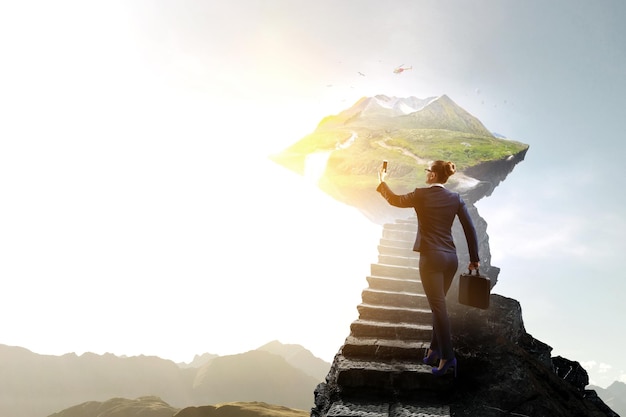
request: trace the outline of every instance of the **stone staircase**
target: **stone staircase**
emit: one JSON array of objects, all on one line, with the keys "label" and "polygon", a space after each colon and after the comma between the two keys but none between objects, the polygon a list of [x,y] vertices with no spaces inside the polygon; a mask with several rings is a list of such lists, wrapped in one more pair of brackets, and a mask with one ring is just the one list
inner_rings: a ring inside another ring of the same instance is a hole
[{"label": "stone staircase", "polygon": [[[419,254],[412,250],[417,226],[415,218],[385,225],[378,249],[378,263],[371,265],[371,275],[367,277],[368,287],[362,293],[362,302],[357,308],[360,316],[351,324],[350,334],[334,360],[326,382],[337,390],[325,415],[335,417],[372,416],[413,417],[450,416],[449,406],[439,400],[439,394],[448,390],[452,386],[453,378],[451,374],[440,377],[432,376],[431,367],[421,363],[425,350],[429,345],[432,331],[430,309],[420,281],[418,272]],[[312,415],[322,415],[314,409]]]}]

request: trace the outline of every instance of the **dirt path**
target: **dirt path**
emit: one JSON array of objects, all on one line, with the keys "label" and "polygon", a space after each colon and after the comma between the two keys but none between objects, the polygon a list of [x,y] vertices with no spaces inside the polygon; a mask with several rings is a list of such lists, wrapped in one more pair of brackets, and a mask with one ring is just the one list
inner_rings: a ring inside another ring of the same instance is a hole
[{"label": "dirt path", "polygon": [[390,138],[386,138],[376,141],[375,143],[383,148],[391,150],[395,150],[399,151],[403,154],[412,158],[419,164],[428,165],[430,161],[419,157],[413,153],[401,147],[389,145],[385,142]]},{"label": "dirt path", "polygon": [[[456,186],[457,190],[460,191],[468,190],[475,187],[480,181],[468,176],[461,171],[457,171],[455,175],[454,181],[457,185]],[[408,156],[412,158],[419,164],[425,165],[429,165],[432,161],[421,158],[413,153],[401,147],[389,145],[385,142],[389,139],[387,137],[386,139],[382,139],[375,142],[379,146],[386,149],[400,151],[404,155]]]}]

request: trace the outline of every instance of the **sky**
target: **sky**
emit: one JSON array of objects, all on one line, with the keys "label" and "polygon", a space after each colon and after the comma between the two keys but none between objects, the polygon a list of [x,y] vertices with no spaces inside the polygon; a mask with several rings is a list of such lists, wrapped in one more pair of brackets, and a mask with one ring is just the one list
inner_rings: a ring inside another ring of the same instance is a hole
[{"label": "sky", "polygon": [[[592,383],[604,387],[616,380],[626,381],[622,319],[626,317],[621,257],[626,251],[622,160],[626,152],[622,128],[626,97],[626,5],[620,1],[496,1],[402,0],[391,2],[364,0],[310,2],[281,0],[86,2],[0,2],[0,317],[0,343],[53,355],[87,352],[158,356],[184,363],[205,352],[223,355],[247,352],[273,340],[301,345],[329,363],[348,335],[371,263],[375,263],[381,230],[353,208],[334,201],[316,187],[315,178],[297,176],[268,158],[313,131],[323,117],[340,112],[364,96],[431,97],[445,94],[496,133],[531,145],[526,158],[490,196],[476,203],[487,223],[493,264],[502,269],[494,292],[521,302],[526,331],[553,348],[553,353],[584,364]],[[400,64],[412,69],[394,75]]]}]

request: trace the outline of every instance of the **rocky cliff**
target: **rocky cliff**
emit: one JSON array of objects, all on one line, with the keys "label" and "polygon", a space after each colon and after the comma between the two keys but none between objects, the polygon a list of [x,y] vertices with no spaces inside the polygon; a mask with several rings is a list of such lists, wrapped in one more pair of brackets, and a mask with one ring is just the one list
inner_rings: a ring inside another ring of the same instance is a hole
[{"label": "rocky cliff", "polygon": [[360,317],[351,324],[350,333],[336,355],[325,381],[314,390],[315,406],[311,412],[311,417],[419,416],[492,417],[509,415],[533,417],[549,417],[618,416],[592,390],[586,389],[589,381],[586,371],[577,362],[560,357],[551,357],[551,347],[526,333],[520,304],[515,300],[492,294],[489,309],[482,310],[458,304],[455,290],[448,293],[448,305],[458,366],[457,373],[437,377],[431,374],[431,367],[421,363],[432,332],[430,311],[417,271],[419,255],[411,250],[413,221],[404,220],[385,225],[379,247],[379,262],[371,265],[371,273],[367,278],[369,287],[362,292],[362,303],[357,306]]}]

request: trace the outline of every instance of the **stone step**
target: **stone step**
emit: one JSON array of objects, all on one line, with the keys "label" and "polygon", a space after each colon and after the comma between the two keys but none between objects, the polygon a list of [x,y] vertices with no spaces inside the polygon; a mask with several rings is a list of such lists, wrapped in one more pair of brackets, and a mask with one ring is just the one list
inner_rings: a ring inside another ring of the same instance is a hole
[{"label": "stone step", "polygon": [[398,220],[393,223],[385,223],[382,228],[399,229],[405,228],[409,227],[413,227],[416,228],[417,226],[417,217],[414,217],[410,219],[406,219]]},{"label": "stone step", "polygon": [[394,248],[399,248],[412,250],[414,243],[415,242],[402,240],[388,239],[383,237],[379,240],[380,246],[388,246]]},{"label": "stone step", "polygon": [[361,338],[350,336],[349,335],[341,349],[341,354],[348,358],[366,358],[372,360],[389,360],[393,359],[410,360],[416,362],[421,361],[425,354],[426,349],[430,346],[430,341],[413,341],[391,340],[372,338]]},{"label": "stone step", "polygon": [[378,245],[378,251],[379,255],[386,255],[408,257],[419,257],[419,253],[414,251],[413,250],[412,246],[408,247],[388,246],[382,245]]},{"label": "stone step", "polygon": [[419,278],[419,272],[417,268],[406,267],[402,266],[391,265],[376,263],[378,264],[371,264],[371,275],[381,277],[386,277],[408,279],[414,279]]},{"label": "stone step", "polygon": [[397,240],[402,241],[413,243],[415,242],[417,227],[415,226],[409,230],[391,229],[383,229],[382,236],[383,239]]},{"label": "stone step", "polygon": [[386,277],[376,276],[368,276],[367,279],[370,289],[373,289],[386,291],[401,292],[416,293],[423,294],[424,292],[421,280],[417,279],[406,279]]},{"label": "stone step", "polygon": [[410,403],[398,402],[391,403],[371,401],[348,401],[339,400],[331,405],[326,416],[329,417],[451,417],[450,407],[447,405],[430,404],[426,403],[422,404],[414,402]]},{"label": "stone step", "polygon": [[374,401],[368,402],[358,402],[344,401],[340,400],[332,404],[325,417],[389,417],[390,404],[385,402],[378,402]]},{"label": "stone step", "polygon": [[377,338],[389,340],[418,341],[430,340],[432,333],[432,326],[424,324],[383,322],[370,320],[357,319],[351,323],[350,327],[351,331],[350,336],[361,338]]},{"label": "stone step", "polygon": [[400,397],[416,391],[426,392],[449,390],[454,375],[450,373],[443,376],[433,376],[432,367],[421,363],[421,361],[385,360],[372,361],[348,358],[342,355],[336,355],[334,364],[337,370],[337,383],[341,388],[342,393],[347,395],[358,392],[362,394],[371,391],[381,394],[396,395]]},{"label": "stone step", "polygon": [[415,292],[399,292],[379,290],[368,288],[362,291],[362,302],[365,304],[384,306],[404,307],[413,308],[429,308],[428,300],[425,295]]},{"label": "stone step", "polygon": [[417,403],[394,403],[390,408],[390,417],[450,417],[451,413],[450,406],[446,404],[422,403],[423,404]]},{"label": "stone step", "polygon": [[426,308],[402,308],[391,306],[383,306],[364,304],[364,303],[357,306],[360,319],[371,321],[378,321],[392,323],[411,323],[428,325],[432,323],[432,314],[430,309]]},{"label": "stone step", "polygon": [[414,256],[404,256],[381,254],[378,255],[378,263],[384,264],[402,266],[418,268],[419,264],[419,257],[416,252]]},{"label": "stone step", "polygon": [[392,404],[389,408],[389,417],[450,417],[452,413],[448,404],[438,404],[434,402],[430,403],[426,402],[414,402],[409,404],[399,403]]}]

